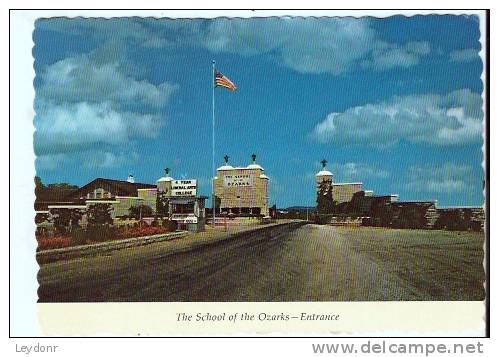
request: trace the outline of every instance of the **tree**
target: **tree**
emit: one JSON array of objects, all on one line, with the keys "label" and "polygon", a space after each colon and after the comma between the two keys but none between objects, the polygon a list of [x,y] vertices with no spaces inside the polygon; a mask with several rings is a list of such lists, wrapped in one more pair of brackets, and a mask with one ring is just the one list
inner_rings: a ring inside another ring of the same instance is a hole
[{"label": "tree", "polygon": [[168,217],[169,215],[169,199],[165,192],[158,192],[156,200],[156,215],[160,217]]},{"label": "tree", "polygon": [[277,214],[277,207],[275,203],[274,205],[270,207],[269,212],[269,213],[271,217],[275,217]]},{"label": "tree", "polygon": [[50,221],[50,217],[49,213],[36,213],[35,219],[35,223],[38,224],[40,224],[46,221]]},{"label": "tree", "polygon": [[35,176],[34,178],[35,186],[36,189],[43,188],[45,187],[40,177],[39,176]]},{"label": "tree", "polygon": [[153,215],[153,211],[151,207],[147,205],[140,205],[138,206],[133,206],[129,208],[129,216],[138,220],[144,217],[150,217]]},{"label": "tree", "polygon": [[78,187],[79,186],[68,184],[70,183],[52,183],[47,185],[48,188],[52,188],[67,189],[77,189]]},{"label": "tree", "polygon": [[319,214],[325,214],[332,213],[334,210],[335,203],[332,196],[332,187],[329,181],[324,181],[319,184],[319,189],[317,195],[317,209]]},{"label": "tree", "polygon": [[91,225],[103,225],[108,224],[113,225],[112,212],[113,209],[110,203],[97,203],[89,206],[87,211],[88,219],[88,223]]},{"label": "tree", "polygon": [[221,204],[221,198],[215,195],[214,198],[215,206],[215,210],[216,214],[220,214],[221,210],[220,208]]},{"label": "tree", "polygon": [[67,208],[62,208],[60,209],[52,209],[51,213],[53,220],[54,227],[59,233],[64,234],[79,226],[79,221],[81,220],[83,213],[80,209],[72,208],[73,209]]},{"label": "tree", "polygon": [[[87,210],[88,222],[89,223],[87,227],[85,240],[98,241],[98,242],[107,241],[116,237],[117,231],[113,224],[112,214],[113,208],[110,203],[97,203],[89,206]],[[79,241],[79,237],[74,237],[78,238]]]}]

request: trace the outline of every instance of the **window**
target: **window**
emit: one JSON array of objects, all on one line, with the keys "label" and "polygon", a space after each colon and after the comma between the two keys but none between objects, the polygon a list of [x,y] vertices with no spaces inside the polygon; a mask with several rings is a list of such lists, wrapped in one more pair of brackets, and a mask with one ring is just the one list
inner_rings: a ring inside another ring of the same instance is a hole
[{"label": "window", "polygon": [[173,213],[194,213],[194,203],[190,203],[186,204],[177,204],[173,205]]}]

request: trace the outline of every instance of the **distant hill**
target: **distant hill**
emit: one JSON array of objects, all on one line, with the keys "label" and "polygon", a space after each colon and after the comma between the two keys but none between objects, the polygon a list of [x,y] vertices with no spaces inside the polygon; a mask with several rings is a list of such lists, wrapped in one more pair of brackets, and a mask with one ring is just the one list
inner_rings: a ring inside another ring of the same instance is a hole
[{"label": "distant hill", "polygon": [[310,212],[314,212],[316,211],[316,207],[302,206],[293,206],[286,208],[280,210],[285,210],[290,212],[292,211],[297,212],[295,211],[302,212],[306,212],[308,208],[309,213]]}]

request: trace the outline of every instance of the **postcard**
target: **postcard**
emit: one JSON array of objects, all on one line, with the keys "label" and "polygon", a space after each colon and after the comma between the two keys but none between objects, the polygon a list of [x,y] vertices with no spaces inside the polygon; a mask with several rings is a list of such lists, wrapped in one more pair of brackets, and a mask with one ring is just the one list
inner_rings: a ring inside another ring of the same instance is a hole
[{"label": "postcard", "polygon": [[23,118],[34,159],[16,163],[24,174],[29,212],[18,217],[30,229],[18,236],[14,230],[9,240],[30,242],[35,287],[30,297],[36,313],[37,334],[45,336],[191,336],[362,335],[485,336],[487,332],[487,147],[488,140],[486,11],[367,12],[325,12],[321,15],[296,12],[197,12],[195,16],[179,12],[17,12],[16,17],[31,16],[32,91],[33,97],[26,100],[33,113]]}]

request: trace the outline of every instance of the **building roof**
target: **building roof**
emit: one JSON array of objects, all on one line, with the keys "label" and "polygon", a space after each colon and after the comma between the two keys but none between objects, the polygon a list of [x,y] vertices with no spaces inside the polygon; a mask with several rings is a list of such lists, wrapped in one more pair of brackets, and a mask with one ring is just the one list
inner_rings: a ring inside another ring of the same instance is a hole
[{"label": "building roof", "polygon": [[242,168],[241,166],[234,167],[230,165],[224,165],[218,168],[217,167],[217,171],[221,171],[240,170],[254,170],[256,169],[264,171],[263,167],[257,164],[254,164],[254,163]]},{"label": "building roof", "polygon": [[47,209],[49,204],[60,204],[71,203],[73,202],[72,195],[74,193],[79,189],[75,188],[70,188],[48,187],[39,187],[35,189],[35,196],[36,196],[34,205],[36,210],[40,210]]},{"label": "building roof", "polygon": [[230,165],[226,164],[222,166],[221,165],[218,169],[217,167],[217,171],[232,170],[235,168]]},{"label": "building roof", "polygon": [[247,169],[257,169],[264,170],[261,166],[255,163],[253,163],[249,165],[248,164]]},{"label": "building roof", "polygon": [[70,196],[74,199],[78,199],[83,196],[86,196],[87,192],[93,191],[96,187],[101,187],[112,193],[113,196],[137,196],[137,189],[150,188],[156,188],[156,185],[151,184],[139,183],[133,183],[125,181],[109,179],[101,178],[97,178],[77,190]]},{"label": "building roof", "polygon": [[169,182],[175,180],[172,177],[168,176],[164,176],[157,180],[157,182]]},{"label": "building roof", "polygon": [[[70,204],[66,204],[64,205],[49,205],[48,208],[51,209],[86,209],[87,206],[85,205],[79,205],[75,204],[71,205]],[[51,212],[49,211],[48,211],[46,212]]]},{"label": "building roof", "polygon": [[[405,205],[430,204],[435,204],[438,202],[435,200],[414,200],[410,201],[402,201],[392,202],[393,205],[403,206]],[[393,196],[389,196],[387,197],[391,197]]]},{"label": "building roof", "polygon": [[316,177],[325,176],[333,176],[333,175],[330,171],[326,170],[323,170],[319,171],[316,175]]},{"label": "building roof", "polygon": [[78,188],[66,188],[46,187],[35,188],[36,199],[42,201],[65,201],[65,198],[78,190]]}]

